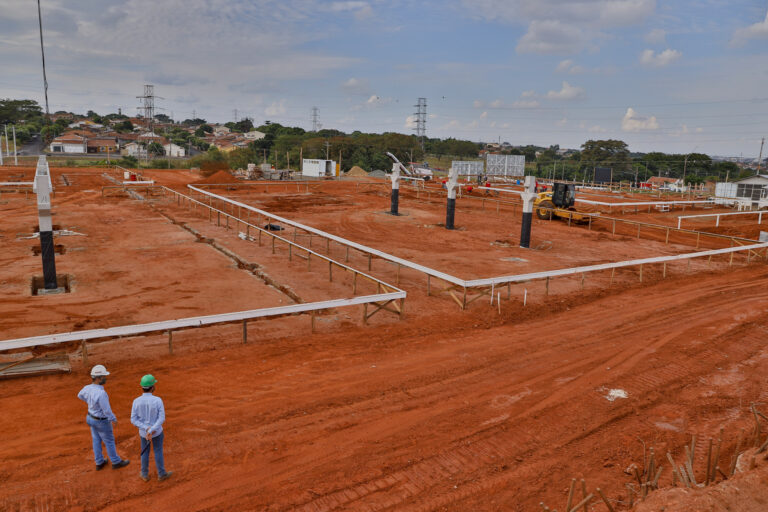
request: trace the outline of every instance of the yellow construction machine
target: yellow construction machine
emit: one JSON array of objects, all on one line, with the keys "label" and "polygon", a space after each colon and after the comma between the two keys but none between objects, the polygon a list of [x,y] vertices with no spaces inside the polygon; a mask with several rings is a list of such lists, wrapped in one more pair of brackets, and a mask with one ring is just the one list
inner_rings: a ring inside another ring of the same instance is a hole
[{"label": "yellow construction machine", "polygon": [[557,183],[553,183],[552,190],[539,193],[537,198],[534,201],[534,206],[538,219],[547,220],[554,218],[559,218],[576,222],[588,222],[589,216],[580,213],[574,208],[575,198],[575,184]]}]

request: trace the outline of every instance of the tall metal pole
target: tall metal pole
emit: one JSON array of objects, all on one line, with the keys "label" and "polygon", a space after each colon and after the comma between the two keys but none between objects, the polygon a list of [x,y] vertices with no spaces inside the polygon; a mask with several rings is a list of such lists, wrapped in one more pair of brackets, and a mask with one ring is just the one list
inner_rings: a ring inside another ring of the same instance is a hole
[{"label": "tall metal pole", "polygon": [[4,125],[5,138],[6,152],[6,156],[10,157],[10,148],[8,132],[7,128],[7,124]]},{"label": "tall metal pole", "polygon": [[764,136],[761,141],[759,156],[757,164],[757,174],[761,173],[760,172],[760,168],[762,157],[763,147],[765,140]]},{"label": "tall metal pole", "polygon": [[45,106],[46,110],[46,119],[50,120],[49,106],[48,99],[48,85],[47,81],[45,65],[44,46],[43,37],[42,22],[41,13],[40,0],[37,1],[39,22],[40,40],[41,46],[42,64],[44,83]]},{"label": "tall metal pole", "polygon": [[13,132],[14,152],[14,165],[18,167],[17,151],[16,138],[15,129],[15,125],[13,125],[12,128]]}]

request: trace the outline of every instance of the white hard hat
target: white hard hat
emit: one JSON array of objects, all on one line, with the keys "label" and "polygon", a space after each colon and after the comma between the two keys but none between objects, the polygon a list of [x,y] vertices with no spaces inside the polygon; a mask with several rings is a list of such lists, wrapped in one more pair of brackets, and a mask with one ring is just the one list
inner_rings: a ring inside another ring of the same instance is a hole
[{"label": "white hard hat", "polygon": [[110,374],[103,365],[97,365],[92,368],[91,373],[91,377],[107,376],[110,375]]}]

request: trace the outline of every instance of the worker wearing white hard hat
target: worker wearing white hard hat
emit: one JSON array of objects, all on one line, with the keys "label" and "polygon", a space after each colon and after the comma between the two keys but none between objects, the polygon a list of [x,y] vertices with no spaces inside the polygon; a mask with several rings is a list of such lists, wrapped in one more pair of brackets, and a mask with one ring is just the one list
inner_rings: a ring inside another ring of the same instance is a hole
[{"label": "worker wearing white hard hat", "polygon": [[96,469],[101,470],[106,466],[107,462],[104,457],[102,443],[106,446],[108,456],[112,464],[112,469],[118,469],[129,464],[129,460],[120,458],[117,454],[112,424],[118,420],[112,411],[107,393],[104,388],[109,373],[103,365],[96,365],[91,370],[92,383],[84,387],[78,394],[78,398],[88,403],[88,414],[85,420],[91,430]]}]

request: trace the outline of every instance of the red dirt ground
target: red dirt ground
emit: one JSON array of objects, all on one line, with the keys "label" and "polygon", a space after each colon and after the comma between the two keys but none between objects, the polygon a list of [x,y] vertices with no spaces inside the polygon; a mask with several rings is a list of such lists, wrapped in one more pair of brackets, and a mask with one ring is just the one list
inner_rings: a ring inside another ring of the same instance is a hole
[{"label": "red dirt ground", "polygon": [[[0,387],[0,429],[5,435],[0,447],[0,510],[313,510],[363,510],[532,511],[541,502],[562,511],[571,477],[585,478],[590,493],[600,486],[618,510],[626,510],[629,464],[643,462],[642,441],[680,459],[691,432],[704,440],[726,429],[720,467],[727,467],[740,428],[751,429],[750,402],[766,405],[768,271],[762,262],[725,271],[710,271],[629,285],[630,279],[610,289],[595,285],[582,292],[563,287],[547,299],[539,292],[525,309],[518,299],[502,302],[501,312],[478,303],[463,313],[447,299],[424,296],[422,276],[404,273],[402,285],[409,293],[406,320],[380,315],[366,328],[340,310],[312,336],[306,318],[257,323],[247,345],[241,345],[236,326],[179,332],[174,356],[164,352],[162,335],[94,344],[89,364],[105,363],[113,374],[107,386],[117,418],[118,451],[133,461],[125,470],[94,472],[84,406],[74,395],[88,380],[86,368],[73,356],[73,374],[3,381]],[[121,216],[134,243],[142,232],[130,222],[150,226],[147,243],[177,237],[186,254],[188,234],[136,200],[99,197],[96,178],[83,178],[53,200],[57,219],[90,230],[105,218]],[[310,299],[343,291],[346,281],[323,287],[321,274],[250,243],[236,239],[232,230],[209,223],[206,216],[168,203],[156,202],[156,209],[226,245]],[[150,372],[159,377],[158,392],[166,404],[166,464],[176,474],[166,483],[138,479],[138,438],[128,418],[140,375]],[[213,290],[249,279],[257,291],[266,288],[239,268],[224,276],[232,262],[200,243],[202,262],[222,261],[200,276],[195,296],[204,299]],[[2,196],[4,219],[1,244],[14,247],[17,227],[35,222],[21,194]],[[5,340],[7,311],[31,307],[33,296],[8,296],[5,287],[0,305],[0,331]],[[754,487],[755,503],[763,503],[764,468],[750,476],[733,478],[732,483]],[[177,271],[178,262],[164,255],[154,263],[167,274]],[[650,507],[656,499],[672,503],[672,491],[659,491],[643,504]],[[376,261],[373,272],[391,280],[395,272]],[[169,305],[135,308],[140,315],[168,311]],[[627,398],[610,401],[605,398],[611,388],[626,390]],[[222,306],[238,302],[228,287],[220,293]],[[92,284],[70,297],[89,295]],[[668,487],[671,479],[667,469],[660,480]],[[24,264],[21,252],[13,249],[17,264]],[[605,511],[605,505],[593,504],[591,511]],[[745,507],[731,509],[751,512],[765,509]],[[552,232],[568,234],[562,223]],[[100,262],[95,246],[86,249]],[[77,276],[90,271],[83,262]],[[101,273],[109,264],[92,265]],[[106,252],[105,261],[121,260]],[[698,468],[705,456],[698,450]]]}]

